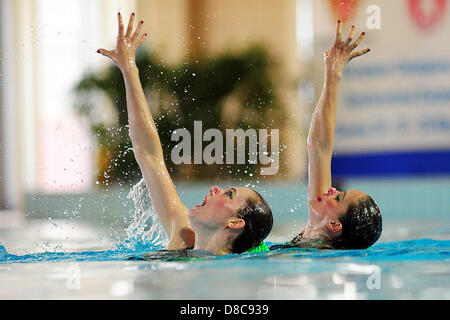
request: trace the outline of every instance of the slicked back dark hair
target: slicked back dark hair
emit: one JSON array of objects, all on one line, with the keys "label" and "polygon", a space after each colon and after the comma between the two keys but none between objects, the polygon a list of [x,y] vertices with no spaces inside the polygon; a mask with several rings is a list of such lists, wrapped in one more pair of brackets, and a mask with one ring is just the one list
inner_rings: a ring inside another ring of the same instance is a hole
[{"label": "slicked back dark hair", "polygon": [[369,195],[351,203],[347,211],[339,220],[342,225],[342,232],[340,236],[331,240],[332,246],[336,249],[364,249],[369,247],[375,243],[380,237],[382,230],[382,219],[379,207]]},{"label": "slicked back dark hair", "polygon": [[269,206],[262,196],[257,192],[253,190],[258,197],[258,199],[248,198],[243,208],[238,212],[237,217],[243,219],[245,223],[244,229],[237,238],[232,242],[231,253],[242,253],[249,249],[258,246],[267,237],[271,230],[273,225],[273,219],[272,212]]},{"label": "slicked back dark hair", "polygon": [[303,233],[301,233],[288,243],[280,246],[271,246],[271,249],[286,247],[315,248],[322,249],[366,249],[375,243],[380,237],[382,230],[382,219],[379,207],[377,206],[375,202],[369,195],[349,204],[347,211],[339,220],[342,225],[342,231],[341,235],[331,240],[324,236],[312,239],[308,238],[303,238]]}]

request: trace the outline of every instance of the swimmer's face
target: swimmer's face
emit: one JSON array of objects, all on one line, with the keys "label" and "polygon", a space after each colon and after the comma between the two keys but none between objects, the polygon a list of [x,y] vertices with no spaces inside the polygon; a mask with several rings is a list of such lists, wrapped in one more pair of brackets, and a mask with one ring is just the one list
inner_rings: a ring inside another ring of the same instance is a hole
[{"label": "swimmer's face", "polygon": [[205,226],[212,228],[220,227],[225,225],[229,219],[235,217],[240,209],[245,205],[246,201],[249,197],[256,199],[257,197],[256,193],[251,189],[243,187],[232,187],[225,189],[215,186],[209,188],[209,193],[203,198],[203,203],[196,206],[188,212],[193,223],[200,223]]},{"label": "swimmer's face", "polygon": [[338,220],[342,215],[346,213],[350,204],[351,203],[358,200],[363,197],[367,196],[367,194],[361,191],[357,190],[352,190],[340,191],[334,188],[330,188],[327,193],[316,197],[316,199],[311,199],[308,203],[310,210],[310,222],[313,224],[317,224],[321,222],[324,218],[328,218],[328,220]]}]

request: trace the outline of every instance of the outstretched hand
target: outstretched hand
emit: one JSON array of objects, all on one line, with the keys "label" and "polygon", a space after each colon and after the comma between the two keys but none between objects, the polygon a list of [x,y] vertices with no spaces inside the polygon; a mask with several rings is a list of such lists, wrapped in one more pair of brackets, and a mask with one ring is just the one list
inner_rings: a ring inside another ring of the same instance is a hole
[{"label": "outstretched hand", "polygon": [[344,41],[341,40],[342,26],[342,22],[339,20],[337,24],[337,28],[335,40],[331,48],[325,52],[325,63],[326,71],[325,69],[327,75],[332,74],[341,77],[343,70],[345,66],[350,60],[354,58],[363,55],[371,50],[368,48],[358,51],[353,51],[359,44],[364,37],[365,33],[366,32],[362,32],[358,38],[352,43],[351,43],[355,34],[355,27],[352,25],[351,30],[346,40]]},{"label": "outstretched hand", "polygon": [[119,11],[118,15],[118,32],[116,48],[113,51],[102,49],[97,50],[97,52],[112,59],[115,64],[123,71],[124,71],[135,66],[135,53],[137,49],[143,42],[147,34],[145,33],[139,37],[143,24],[143,20],[140,21],[136,29],[133,34],[133,26],[135,15],[133,12],[130,17],[127,29],[124,35],[124,28],[121,15]]}]

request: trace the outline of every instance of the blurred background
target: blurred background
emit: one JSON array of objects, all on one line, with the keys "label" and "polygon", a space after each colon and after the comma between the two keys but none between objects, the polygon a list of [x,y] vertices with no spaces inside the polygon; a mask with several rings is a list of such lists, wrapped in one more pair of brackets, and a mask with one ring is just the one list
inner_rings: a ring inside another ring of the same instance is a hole
[{"label": "blurred background", "polygon": [[[307,222],[307,174],[306,139],[313,109],[323,86],[323,54],[334,40],[336,20],[344,20],[344,37],[352,24],[367,34],[359,49],[372,48],[371,53],[350,62],[341,81],[333,166],[333,185],[341,189],[360,189],[373,196],[382,210],[385,229],[381,240],[418,237],[448,238],[450,205],[450,4],[447,0],[352,1],[316,0],[64,0],[0,0],[0,242],[20,250],[37,250],[103,247],[123,238],[133,218],[134,203],[128,196],[131,188],[143,178],[134,158],[128,134],[124,84],[120,71],[106,58],[95,52],[99,48],[113,49],[117,33],[116,15],[119,10],[127,21],[131,12],[144,21],[144,30],[150,35],[136,54],[141,80],[161,138],[168,167],[183,201],[190,207],[199,204],[211,185],[252,187],[266,198],[274,211],[275,223],[270,241],[289,241]],[[192,133],[194,120],[203,121],[203,129],[216,128],[224,132],[228,128],[280,129],[279,151],[279,169],[276,175],[260,175],[260,164],[225,165],[188,164],[176,165],[171,161],[170,152],[175,144],[170,138],[174,129],[187,127]],[[70,246],[61,244],[70,239]]]}]

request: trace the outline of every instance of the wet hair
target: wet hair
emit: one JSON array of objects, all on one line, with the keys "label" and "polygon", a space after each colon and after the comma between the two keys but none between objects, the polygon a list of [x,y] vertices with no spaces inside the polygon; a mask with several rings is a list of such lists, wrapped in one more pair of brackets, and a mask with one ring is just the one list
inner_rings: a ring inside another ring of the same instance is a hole
[{"label": "wet hair", "polygon": [[370,196],[366,196],[350,204],[347,211],[339,220],[342,225],[342,231],[341,235],[331,240],[333,248],[338,249],[366,249],[375,243],[380,237],[382,230],[382,219],[379,207]]},{"label": "wet hair", "polygon": [[263,240],[267,237],[271,230],[273,225],[273,219],[272,212],[269,206],[262,196],[257,192],[253,190],[258,197],[258,199],[248,198],[245,205],[241,208],[237,214],[237,217],[243,219],[245,222],[244,230],[240,234],[233,242],[231,248],[231,253],[242,253],[249,249],[260,245]]},{"label": "wet hair", "polygon": [[307,238],[303,238],[303,233],[301,233],[290,242],[287,246],[291,247],[327,249],[366,249],[375,243],[380,237],[382,230],[382,219],[379,207],[369,195],[349,204],[347,212],[338,219],[342,225],[342,232],[337,238],[329,239],[324,236],[312,239]]}]

